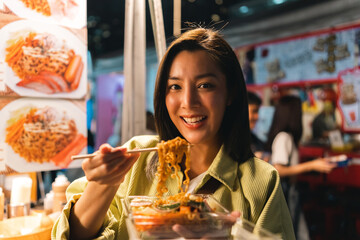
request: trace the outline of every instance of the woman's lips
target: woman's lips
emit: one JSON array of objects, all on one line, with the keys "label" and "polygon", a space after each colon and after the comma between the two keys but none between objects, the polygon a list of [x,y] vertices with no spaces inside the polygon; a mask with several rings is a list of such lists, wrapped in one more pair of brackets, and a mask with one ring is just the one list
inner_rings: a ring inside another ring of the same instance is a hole
[{"label": "woman's lips", "polygon": [[193,127],[197,127],[203,123],[203,121],[208,117],[204,116],[198,116],[194,117],[181,117],[186,124],[191,126]]}]

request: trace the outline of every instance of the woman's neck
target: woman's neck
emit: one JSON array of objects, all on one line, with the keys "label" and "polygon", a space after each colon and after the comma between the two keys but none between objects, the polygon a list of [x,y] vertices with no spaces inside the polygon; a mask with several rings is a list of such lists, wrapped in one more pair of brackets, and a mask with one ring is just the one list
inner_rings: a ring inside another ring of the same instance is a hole
[{"label": "woman's neck", "polygon": [[190,179],[191,179],[206,171],[209,167],[213,161],[217,154],[220,149],[221,145],[222,144],[219,143],[215,144],[195,144],[191,147],[190,154],[190,165],[191,163],[189,174]]}]

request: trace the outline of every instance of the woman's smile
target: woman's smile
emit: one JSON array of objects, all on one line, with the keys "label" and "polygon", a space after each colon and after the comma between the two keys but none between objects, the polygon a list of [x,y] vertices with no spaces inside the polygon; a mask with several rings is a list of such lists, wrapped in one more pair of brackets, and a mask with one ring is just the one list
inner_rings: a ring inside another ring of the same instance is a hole
[{"label": "woman's smile", "polygon": [[181,118],[184,120],[185,124],[190,125],[189,127],[200,127],[204,122],[207,118],[206,116],[198,116],[188,117],[182,116]]}]

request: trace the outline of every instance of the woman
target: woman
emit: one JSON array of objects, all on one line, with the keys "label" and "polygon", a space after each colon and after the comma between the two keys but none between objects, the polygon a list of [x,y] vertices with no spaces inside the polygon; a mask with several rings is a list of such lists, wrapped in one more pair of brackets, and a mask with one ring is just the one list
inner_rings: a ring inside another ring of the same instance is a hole
[{"label": "woman", "polygon": [[[235,54],[218,32],[201,28],[197,28],[184,33],[170,45],[159,66],[154,96],[155,122],[159,136],[144,136],[134,137],[121,148],[113,148],[108,145],[102,145],[94,158],[84,160],[83,167],[86,177],[78,180],[71,184],[67,191],[69,201],[53,229],[53,239],[94,239],[128,239],[123,211],[119,199],[131,195],[146,195],[155,196],[157,179],[154,175],[157,165],[157,153],[127,154],[125,149],[153,147],[161,140],[169,140],[179,136],[191,143],[190,156],[191,165],[189,173],[193,193],[210,193],[229,210],[241,212],[243,217],[272,232],[281,234],[284,239],[294,239],[290,215],[279,183],[279,176],[273,167],[261,160],[254,158],[250,148],[250,132],[249,127],[246,88],[241,69]],[[168,179],[168,195],[176,194],[178,190],[176,179]],[[180,179],[184,176],[180,171]]]},{"label": "woman", "polygon": [[[290,95],[281,97],[276,105],[271,127],[268,134],[268,140],[266,145],[267,151],[271,151],[271,162],[278,171],[281,178],[281,184],[288,202],[294,225],[295,231],[307,235],[307,228],[304,222],[303,216],[300,210],[299,194],[295,184],[295,176],[303,173],[313,171],[328,173],[337,165],[328,162],[326,158],[320,158],[305,162],[299,164],[299,157],[298,148],[302,133],[302,117],[301,98]],[[297,239],[307,239],[308,237],[303,237],[297,236]]]},{"label": "woman", "polygon": [[301,99],[296,96],[288,95],[290,96],[284,96],[280,98],[278,103],[276,106],[271,126],[268,135],[267,150],[271,151],[271,161],[272,163],[278,171],[281,177],[285,177],[294,176],[305,172],[314,171],[328,173],[337,165],[329,163],[326,158],[320,158],[310,161],[302,163],[299,163],[299,157],[298,148],[302,133],[302,116]]}]

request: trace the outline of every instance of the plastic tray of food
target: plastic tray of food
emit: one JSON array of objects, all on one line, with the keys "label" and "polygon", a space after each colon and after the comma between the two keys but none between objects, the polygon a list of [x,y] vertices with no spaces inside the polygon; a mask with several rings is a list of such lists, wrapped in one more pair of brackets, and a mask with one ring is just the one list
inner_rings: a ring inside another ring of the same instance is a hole
[{"label": "plastic tray of food", "polygon": [[182,237],[197,239],[204,238],[231,239],[231,228],[234,222],[230,221],[229,215],[229,211],[225,208],[215,199],[210,195],[190,195],[186,204],[174,201],[163,204],[158,204],[157,198],[145,196],[132,196],[122,199],[123,208],[127,217],[126,222],[130,239],[182,239]]}]

